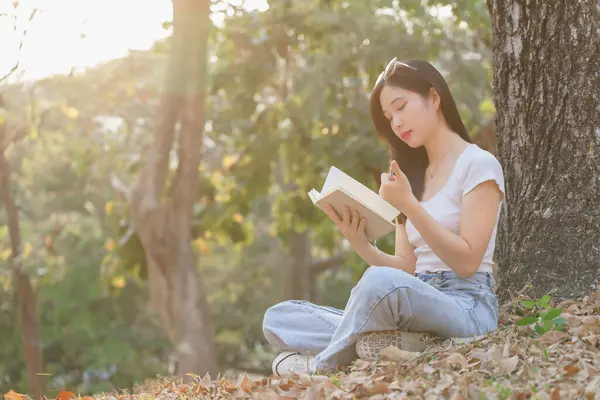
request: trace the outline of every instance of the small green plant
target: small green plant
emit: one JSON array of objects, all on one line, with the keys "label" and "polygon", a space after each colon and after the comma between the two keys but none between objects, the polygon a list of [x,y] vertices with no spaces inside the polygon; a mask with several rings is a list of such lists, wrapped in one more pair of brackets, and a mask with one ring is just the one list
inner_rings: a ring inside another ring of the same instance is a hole
[{"label": "small green plant", "polygon": [[342,382],[340,377],[339,374],[337,374],[333,376],[332,375],[331,380],[332,384],[339,388],[341,388]]},{"label": "small green plant", "polygon": [[542,335],[552,330],[555,326],[557,330],[562,331],[566,321],[561,317],[562,309],[558,308],[554,308],[550,306],[551,296],[545,295],[536,300],[524,300],[519,303],[524,310],[524,316],[516,322],[518,326],[524,326],[533,325],[534,330],[538,335]]}]

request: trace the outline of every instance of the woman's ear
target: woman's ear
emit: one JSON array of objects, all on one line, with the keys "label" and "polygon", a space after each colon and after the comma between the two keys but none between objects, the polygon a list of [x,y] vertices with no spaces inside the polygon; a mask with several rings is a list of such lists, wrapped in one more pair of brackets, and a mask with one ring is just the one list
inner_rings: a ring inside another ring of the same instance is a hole
[{"label": "woman's ear", "polygon": [[432,87],[431,89],[430,87],[430,100],[433,106],[436,111],[441,111],[440,108],[441,102],[441,98],[436,89]]}]

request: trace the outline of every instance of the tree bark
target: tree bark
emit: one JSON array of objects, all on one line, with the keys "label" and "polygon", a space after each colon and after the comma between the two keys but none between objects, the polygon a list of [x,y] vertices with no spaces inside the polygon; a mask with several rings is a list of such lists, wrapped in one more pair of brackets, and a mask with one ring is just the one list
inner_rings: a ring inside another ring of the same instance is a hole
[{"label": "tree bark", "polygon": [[42,399],[44,390],[43,370],[43,356],[38,328],[37,303],[37,293],[34,289],[28,274],[22,270],[21,264],[21,241],[19,213],[11,193],[9,165],[5,157],[5,125],[0,124],[0,172],[0,197],[6,213],[12,253],[10,259],[10,264],[17,289],[17,294],[19,313],[19,323],[21,334],[23,351],[27,370],[29,394],[33,399]]},{"label": "tree bark", "polygon": [[[205,104],[208,34],[210,22],[209,17],[209,0],[173,0],[174,13],[172,45],[166,85],[158,110],[159,120],[156,128],[154,141],[148,152],[144,166],[128,196],[133,224],[143,246],[148,264],[151,303],[157,310],[169,338],[173,344],[177,362],[176,375],[183,376],[188,373],[202,375],[207,373],[213,375],[217,372],[213,327],[210,309],[197,267],[197,260],[191,244],[191,225],[198,186],[198,171],[202,154],[205,117]],[[177,142],[177,169],[170,186],[166,191],[170,155],[174,140]]]},{"label": "tree bark", "polygon": [[308,231],[300,233],[293,231],[290,233],[289,250],[290,262],[287,272],[287,276],[285,288],[285,298],[293,300],[311,300],[313,293],[309,271],[312,262],[311,251],[311,242]]},{"label": "tree bark", "polygon": [[553,291],[558,298],[577,298],[595,290],[600,273],[600,139],[600,11],[596,0],[584,0],[576,2],[552,1],[488,0],[487,5],[492,19],[494,64],[494,99],[496,110],[498,157],[504,168],[506,183],[506,205],[499,228],[498,257],[500,272],[500,297],[505,300],[511,292],[522,289],[525,283],[531,282],[532,294],[537,296]]}]

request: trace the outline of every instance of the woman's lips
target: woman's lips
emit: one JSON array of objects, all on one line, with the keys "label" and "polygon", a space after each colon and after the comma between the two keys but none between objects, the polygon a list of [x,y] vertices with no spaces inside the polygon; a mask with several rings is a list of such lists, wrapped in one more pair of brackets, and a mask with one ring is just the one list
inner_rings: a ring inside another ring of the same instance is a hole
[{"label": "woman's lips", "polygon": [[407,140],[409,139],[412,132],[412,130],[407,130],[409,131],[404,131],[401,135],[401,139],[406,141]]}]

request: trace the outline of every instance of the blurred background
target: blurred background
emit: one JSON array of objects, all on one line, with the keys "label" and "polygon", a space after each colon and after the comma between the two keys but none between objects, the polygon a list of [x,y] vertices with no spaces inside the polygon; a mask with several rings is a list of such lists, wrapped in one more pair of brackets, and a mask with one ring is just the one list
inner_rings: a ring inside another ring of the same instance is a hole
[{"label": "blurred background", "polygon": [[[283,0],[214,0],[210,7],[203,147],[191,225],[193,248],[197,262],[199,296],[206,301],[213,337],[197,336],[213,350],[215,359],[208,370],[230,375],[241,371],[269,375],[273,352],[261,334],[262,315],[269,306],[287,299],[302,299],[343,309],[351,289],[367,266],[351,252],[324,213],[312,205],[306,193],[312,188],[320,189],[329,167],[334,165],[377,191],[379,174],[388,167],[387,147],[376,137],[368,112],[368,94],[377,76],[392,57],[427,59],[445,75],[471,136],[482,147],[495,153],[491,83],[491,29],[485,1]],[[130,204],[119,183],[131,184],[138,175],[154,137],[161,110],[159,100],[171,63],[173,4],[166,0],[0,0],[0,115],[0,126],[15,133],[3,149],[11,183],[0,190],[10,191],[19,216],[20,236],[19,273],[15,273],[8,214],[0,211],[0,389],[28,393],[25,343],[36,338],[41,349],[46,392],[66,388],[83,394],[131,388],[145,380],[178,373],[174,343],[151,301],[147,256],[132,223]],[[391,250],[392,235],[377,243],[381,249]],[[176,171],[179,156],[171,152],[169,170]],[[23,319],[28,314],[36,329]]]}]

